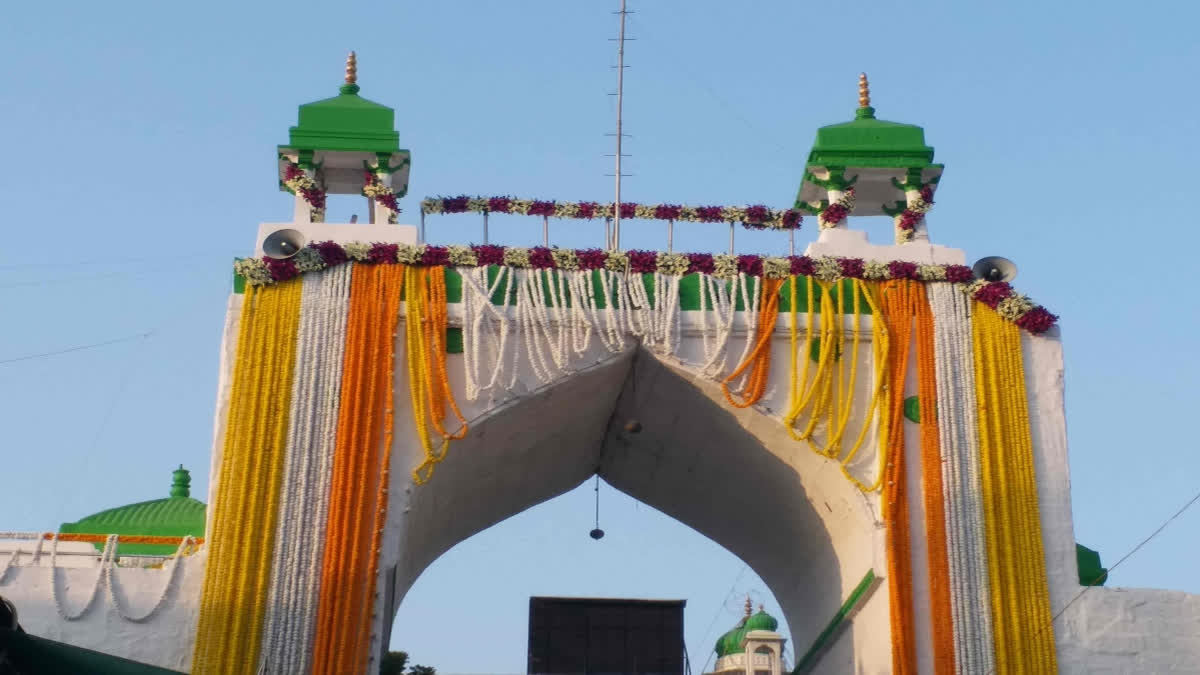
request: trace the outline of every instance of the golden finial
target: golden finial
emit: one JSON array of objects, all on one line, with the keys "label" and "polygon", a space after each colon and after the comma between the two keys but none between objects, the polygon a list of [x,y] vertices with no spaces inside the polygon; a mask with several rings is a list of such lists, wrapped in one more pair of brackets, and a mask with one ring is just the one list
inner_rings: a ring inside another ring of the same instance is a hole
[{"label": "golden finial", "polygon": [[870,94],[869,85],[866,72],[864,72],[859,74],[859,108],[865,108],[870,107]]},{"label": "golden finial", "polygon": [[745,605],[745,616],[747,617],[751,616],[753,607],[752,602],[749,596],[747,594]]},{"label": "golden finial", "polygon": [[356,84],[356,55],[354,51],[348,53],[345,70],[345,84]]},{"label": "golden finial", "polygon": [[760,603],[759,608],[759,612],[761,613],[765,613],[765,607],[763,603]]}]

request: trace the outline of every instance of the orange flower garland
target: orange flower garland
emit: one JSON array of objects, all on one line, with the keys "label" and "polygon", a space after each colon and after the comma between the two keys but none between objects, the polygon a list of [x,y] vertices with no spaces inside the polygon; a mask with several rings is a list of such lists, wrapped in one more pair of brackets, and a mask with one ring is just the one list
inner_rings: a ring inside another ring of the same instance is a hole
[{"label": "orange flower garland", "polygon": [[889,364],[886,441],[887,459],[884,469],[883,512],[887,533],[886,544],[893,671],[893,675],[917,675],[912,578],[911,542],[903,420],[903,402],[914,311],[913,281],[908,280],[883,282],[881,301],[884,319],[895,350]]},{"label": "orange flower garland", "polygon": [[347,673],[364,671],[375,578],[382,524],[378,519],[385,513],[387,459],[390,454],[390,421],[393,380],[390,374],[393,357],[395,328],[406,267],[386,265],[356,265],[353,271],[335,455],[313,658],[313,673]]},{"label": "orange flower garland", "polygon": [[[779,304],[779,295],[783,279],[763,279],[761,292],[762,303],[758,318],[758,326],[755,346],[743,362],[726,378],[721,383],[721,389],[727,401],[733,406],[739,408],[747,408],[761,399],[765,392],[770,369],[771,343],[777,321]],[[732,381],[743,374],[748,367],[752,369],[739,395],[742,401],[736,401],[728,386]]]},{"label": "orange flower garland", "polygon": [[918,374],[918,390],[920,406],[921,460],[929,575],[934,671],[938,675],[952,675],[956,672],[955,659],[954,631],[951,606],[949,561],[947,549],[947,537],[942,475],[942,461],[936,405],[937,397],[933,314],[927,300],[926,289],[922,284],[912,287],[915,297]]}]

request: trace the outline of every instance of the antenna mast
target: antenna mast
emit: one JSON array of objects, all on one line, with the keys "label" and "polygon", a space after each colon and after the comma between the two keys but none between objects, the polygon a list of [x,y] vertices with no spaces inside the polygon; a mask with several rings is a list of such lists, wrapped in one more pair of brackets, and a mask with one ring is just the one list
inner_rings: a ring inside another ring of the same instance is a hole
[{"label": "antenna mast", "polygon": [[614,203],[612,240],[609,244],[609,248],[620,250],[620,237],[622,166],[622,142],[623,138],[622,121],[623,86],[623,75],[624,65],[623,60],[625,39],[626,7],[626,0],[621,0],[619,15],[618,56],[618,76],[616,96],[616,119],[615,182],[615,198]]}]

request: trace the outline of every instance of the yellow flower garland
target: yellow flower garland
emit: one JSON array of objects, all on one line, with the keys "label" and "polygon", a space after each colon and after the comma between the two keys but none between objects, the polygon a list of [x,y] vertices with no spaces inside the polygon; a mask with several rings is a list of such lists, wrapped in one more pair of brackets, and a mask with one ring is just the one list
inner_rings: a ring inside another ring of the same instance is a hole
[{"label": "yellow flower garland", "polygon": [[[838,292],[836,303],[833,299],[834,284],[806,277],[807,303],[805,338],[803,348],[798,350],[797,311],[797,278],[793,274],[788,283],[793,300],[789,317],[790,341],[790,404],[784,419],[785,426],[793,439],[805,441],[817,453],[838,461],[843,474],[864,492],[878,490],[882,483],[882,471],[877,472],[876,481],[868,485],[852,474],[848,468],[865,441],[883,391],[889,350],[888,333],[873,295],[878,290],[862,280],[848,280],[851,292],[850,312],[853,318],[849,375],[841,351],[844,340],[843,320],[846,315],[844,291]],[[862,425],[849,451],[843,451],[843,441],[854,406],[855,387],[858,377],[859,335],[861,326],[860,297],[873,313],[872,329],[873,377],[870,398]],[[814,292],[818,286],[821,292],[821,331],[816,371],[810,381],[809,375],[814,327]],[[824,443],[814,442],[813,436],[824,421]],[[796,429],[796,422],[808,410],[808,419],[802,431]],[[882,466],[886,453],[886,444],[881,444],[878,463]],[[804,358],[803,371],[797,374],[797,358]],[[886,427],[881,419],[881,438]]]},{"label": "yellow flower garland", "polygon": [[209,556],[204,580],[191,673],[252,674],[257,670],[273,547],[286,440],[302,286],[299,279],[268,287],[247,289],[242,312],[212,530],[208,537]]},{"label": "yellow flower garland", "polygon": [[1046,575],[1029,418],[1022,359],[1020,329],[983,304],[976,301],[973,313],[975,366],[985,534],[987,548],[997,672],[1044,675],[1058,671]]}]

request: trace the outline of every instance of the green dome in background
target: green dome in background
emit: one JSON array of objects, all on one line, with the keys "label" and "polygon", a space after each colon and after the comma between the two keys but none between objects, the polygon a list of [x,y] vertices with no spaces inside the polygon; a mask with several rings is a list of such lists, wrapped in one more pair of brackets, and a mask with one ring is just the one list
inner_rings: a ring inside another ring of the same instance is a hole
[{"label": "green dome in background", "polygon": [[[62,523],[59,533],[140,535],[180,537],[184,536],[203,537],[205,527],[206,507],[204,503],[190,497],[190,473],[181,466],[173,474],[173,481],[168,498],[141,502],[105,510],[71,523]],[[118,553],[130,555],[168,555],[175,552],[177,545],[139,544],[119,544]],[[95,544],[97,549],[102,549],[104,544]]]},{"label": "green dome in background", "polygon": [[751,606],[747,599],[746,616],[742,618],[734,628],[720,636],[717,640],[714,649],[719,658],[743,652],[742,643],[749,632],[757,630],[776,631],[780,622],[765,612],[761,605],[757,613],[751,614]]},{"label": "green dome in background", "polygon": [[745,628],[746,632],[757,630],[776,631],[779,624],[775,618],[768,614],[760,607],[759,612],[746,619],[745,624]]}]

